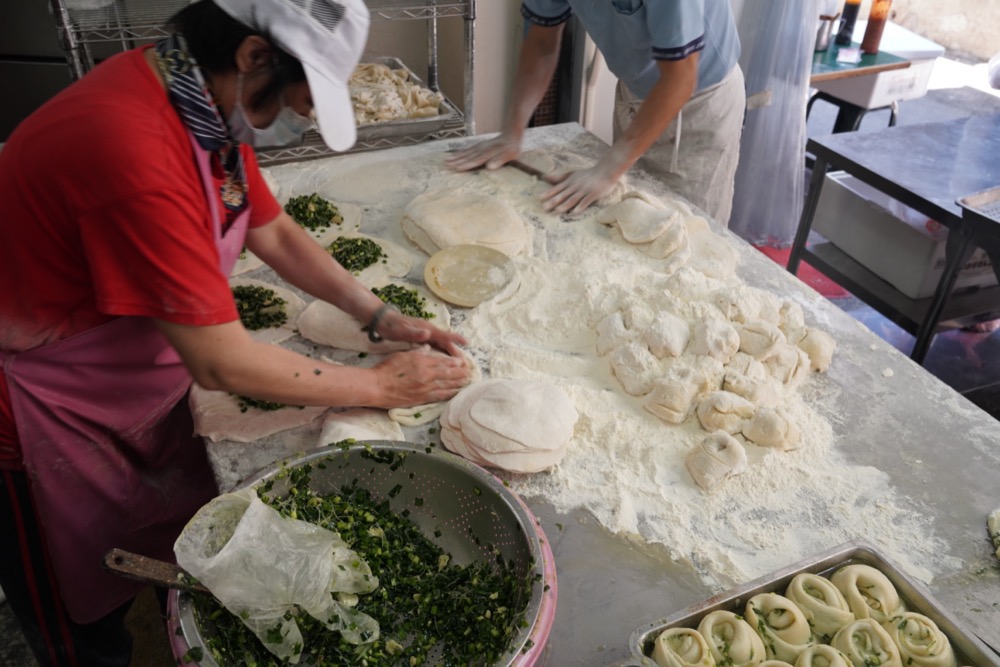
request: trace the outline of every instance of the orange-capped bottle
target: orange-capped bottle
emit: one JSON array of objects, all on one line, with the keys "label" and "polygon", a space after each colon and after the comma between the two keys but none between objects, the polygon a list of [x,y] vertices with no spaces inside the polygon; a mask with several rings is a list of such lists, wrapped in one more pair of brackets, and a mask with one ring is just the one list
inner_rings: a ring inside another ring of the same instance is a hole
[{"label": "orange-capped bottle", "polygon": [[863,53],[872,54],[877,54],[886,22],[889,18],[891,4],[891,0],[873,0],[863,40],[861,44],[861,49]]},{"label": "orange-capped bottle", "polygon": [[859,11],[860,10],[861,0],[846,0],[835,40],[835,43],[839,45],[850,45],[852,41],[852,36]]}]

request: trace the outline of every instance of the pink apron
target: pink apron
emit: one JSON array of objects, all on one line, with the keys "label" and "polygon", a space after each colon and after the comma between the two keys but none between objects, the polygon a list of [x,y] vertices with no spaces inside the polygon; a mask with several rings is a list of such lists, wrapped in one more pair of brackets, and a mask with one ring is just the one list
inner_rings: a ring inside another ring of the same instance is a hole
[{"label": "pink apron", "polygon": [[[62,597],[74,622],[92,623],[130,599],[143,586],[102,570],[104,553],[114,547],[173,562],[173,541],[194,512],[218,493],[202,440],[193,436],[193,423],[185,398],[192,379],[175,351],[149,318],[122,317],[48,345],[18,353],[0,353],[25,464]],[[244,245],[249,217],[249,205],[222,235],[219,197],[211,175],[210,156],[191,140],[211,211],[221,270],[228,276]]]}]

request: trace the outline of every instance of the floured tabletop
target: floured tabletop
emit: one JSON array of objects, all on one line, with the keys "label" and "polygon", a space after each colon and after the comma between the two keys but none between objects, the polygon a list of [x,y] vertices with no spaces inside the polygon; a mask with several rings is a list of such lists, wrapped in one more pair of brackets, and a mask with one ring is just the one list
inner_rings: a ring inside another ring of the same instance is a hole
[{"label": "floured tabletop", "polygon": [[[279,166],[268,169],[279,199],[316,192],[336,202],[356,204],[362,212],[358,232],[394,243],[413,255],[407,280],[420,286],[428,254],[406,237],[400,224],[406,207],[416,196],[443,189],[486,192],[507,200],[527,223],[526,251],[515,259],[519,278],[509,290],[474,308],[450,308],[452,327],[470,340],[469,351],[486,376],[549,380],[564,388],[582,414],[564,461],[552,472],[529,475],[500,474],[537,514],[554,551],[558,578],[558,605],[545,665],[602,665],[628,656],[627,638],[634,629],[722,591],[848,541],[864,539],[928,589],[967,629],[1000,646],[1000,570],[986,535],[986,515],[1000,505],[1000,428],[996,421],[746,243],[726,231],[711,237],[709,245],[693,248],[682,272],[689,280],[718,272],[709,282],[739,294],[759,289],[803,311],[805,324],[830,334],[838,344],[828,371],[810,374],[797,390],[790,409],[802,428],[802,447],[786,452],[748,445],[750,469],[709,495],[694,485],[684,467],[684,452],[704,434],[696,421],[674,426],[658,421],[616,383],[605,358],[594,352],[594,329],[606,310],[638,311],[658,301],[656,286],[667,277],[641,274],[656,265],[629,248],[618,232],[596,221],[597,209],[573,220],[547,215],[537,201],[546,184],[516,170],[454,174],[442,165],[447,153],[476,139],[455,139]],[[248,443],[210,442],[209,455],[224,491],[279,458],[316,446],[320,427],[317,423]],[[543,169],[582,166],[599,154],[604,144],[577,124],[529,129],[524,146]],[[352,364],[373,365],[378,357],[321,348],[297,336],[282,344],[296,351]],[[635,167],[628,175],[628,187],[670,199],[670,193]],[[433,423],[403,430],[408,441],[440,443]],[[263,266],[240,276],[275,282],[275,273]],[[738,259],[734,274],[727,274],[717,265],[727,257]]]}]

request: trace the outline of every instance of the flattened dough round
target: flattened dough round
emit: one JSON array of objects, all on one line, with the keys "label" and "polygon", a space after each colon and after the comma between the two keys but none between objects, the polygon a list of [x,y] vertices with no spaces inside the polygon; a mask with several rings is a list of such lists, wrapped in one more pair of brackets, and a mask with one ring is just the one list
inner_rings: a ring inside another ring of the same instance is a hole
[{"label": "flattened dough round", "polygon": [[328,410],[327,406],[285,407],[275,410],[262,410],[252,407],[241,413],[237,399],[228,392],[207,390],[194,383],[189,393],[189,407],[193,416],[195,434],[208,438],[214,442],[222,440],[241,442],[252,442],[276,433],[309,424]]},{"label": "flattened dough round", "polygon": [[274,284],[252,279],[236,278],[230,280],[230,287],[245,286],[256,286],[274,291],[277,296],[285,301],[286,322],[280,326],[256,330],[248,330],[249,335],[256,340],[269,343],[276,344],[288,339],[294,335],[297,325],[297,320],[306,308],[306,302],[300,297],[288,289]]}]

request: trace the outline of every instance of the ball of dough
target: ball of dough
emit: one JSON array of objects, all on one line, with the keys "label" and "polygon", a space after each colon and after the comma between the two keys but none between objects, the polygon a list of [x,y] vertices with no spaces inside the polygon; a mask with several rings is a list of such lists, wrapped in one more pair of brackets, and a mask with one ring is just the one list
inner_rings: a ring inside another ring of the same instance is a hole
[{"label": "ball of dough", "polygon": [[744,422],[742,432],[745,437],[756,444],[785,451],[797,448],[801,440],[800,430],[784,409],[764,407],[757,410],[749,421]]},{"label": "ball of dough", "polygon": [[651,352],[659,358],[680,356],[687,347],[690,336],[690,328],[687,322],[667,311],[660,311],[644,333],[644,339]]},{"label": "ball of dough", "polygon": [[770,356],[777,347],[786,343],[786,338],[779,328],[775,325],[762,320],[753,320],[736,328],[739,336],[739,350],[757,359],[765,359]]},{"label": "ball of dough", "polygon": [[804,336],[797,341],[797,346],[809,356],[811,370],[824,372],[829,368],[836,346],[836,341],[830,335],[823,331],[810,327],[805,329]]},{"label": "ball of dough", "polygon": [[697,485],[705,491],[711,493],[718,489],[728,477],[746,472],[748,465],[745,449],[736,439],[724,431],[719,430],[703,438],[685,457],[685,466]]},{"label": "ball of dough", "polygon": [[745,399],[733,393],[724,391],[714,391],[707,394],[699,403],[696,411],[699,421],[704,429],[711,432],[721,430],[731,434],[739,433],[743,428],[744,422],[753,417],[756,409],[754,405]]},{"label": "ball of dough", "polygon": [[738,333],[729,323],[712,319],[700,320],[694,327],[691,345],[691,352],[695,354],[710,356],[726,364],[738,350],[740,345],[740,338]]},{"label": "ball of dough", "polygon": [[644,344],[636,341],[627,344],[614,350],[609,356],[610,365],[614,374],[621,383],[626,392],[634,396],[644,395],[650,391],[653,383],[660,371],[658,360]]}]

